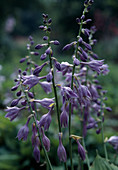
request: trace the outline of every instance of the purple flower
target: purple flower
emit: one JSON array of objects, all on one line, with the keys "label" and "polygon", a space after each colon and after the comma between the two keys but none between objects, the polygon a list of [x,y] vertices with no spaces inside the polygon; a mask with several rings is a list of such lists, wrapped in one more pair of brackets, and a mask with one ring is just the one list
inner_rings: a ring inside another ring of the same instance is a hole
[{"label": "purple flower", "polygon": [[28,88],[29,90],[34,86],[39,83],[40,78],[34,75],[31,75],[27,76],[23,76],[24,81],[23,84],[24,85],[28,85]]},{"label": "purple flower", "polygon": [[66,127],[68,126],[68,115],[65,109],[65,107],[60,116],[61,126],[62,128],[63,126]]},{"label": "purple flower", "polygon": [[96,87],[92,84],[91,86],[90,84],[89,90],[91,94],[93,100],[96,100],[98,97],[99,99],[99,97]]},{"label": "purple flower", "polygon": [[73,92],[73,90],[69,87],[61,87],[61,92],[62,96],[66,96],[68,99],[73,98],[77,98],[78,97],[77,94]]},{"label": "purple flower", "polygon": [[77,66],[80,64],[80,61],[75,57],[73,61],[74,65]]},{"label": "purple flower", "polygon": [[34,98],[34,94],[32,92],[28,92],[28,96],[31,98]]},{"label": "purple flower", "polygon": [[85,60],[89,58],[87,53],[80,47],[80,49],[82,53],[82,55],[85,59]]},{"label": "purple flower", "polygon": [[39,140],[38,134],[37,133],[37,129],[35,123],[33,123],[32,126],[32,138],[31,136],[32,145],[33,147],[38,146],[39,146],[40,141]]},{"label": "purple flower", "polygon": [[49,141],[48,136],[47,138],[45,134],[44,133],[43,129],[42,128],[42,141],[47,152],[51,151],[50,150],[50,139]]},{"label": "purple flower", "polygon": [[61,64],[56,60],[54,60],[54,64],[56,69],[59,71],[61,71]]},{"label": "purple flower", "polygon": [[54,43],[54,45],[59,45],[60,44],[59,41],[55,40]]},{"label": "purple flower", "polygon": [[40,59],[43,60],[47,57],[47,54],[45,53],[41,55]]},{"label": "purple flower", "polygon": [[72,68],[70,68],[74,65],[67,63],[69,62],[62,62],[61,65],[61,70],[63,75],[67,74],[65,73],[70,73],[72,70]]},{"label": "purple flower", "polygon": [[39,130],[40,131],[41,131],[41,127],[44,127],[45,132],[47,130],[48,130],[51,123],[52,117],[51,116],[52,108],[51,108],[48,113],[43,115],[40,120],[38,124]]},{"label": "purple flower", "polygon": [[103,64],[100,68],[101,69],[101,73],[104,75],[107,75],[109,72],[108,65],[107,64]]},{"label": "purple flower", "polygon": [[37,163],[41,162],[40,161],[40,151],[38,146],[35,146],[33,151],[34,157]]},{"label": "purple flower", "polygon": [[39,44],[37,44],[35,47],[35,49],[40,49],[45,45]]},{"label": "purple flower", "polygon": [[17,105],[18,105],[18,104],[21,99],[22,98],[17,98],[19,99],[14,99],[11,103],[11,107],[13,107]]},{"label": "purple flower", "polygon": [[40,103],[42,106],[48,109],[52,108],[51,107],[52,104],[53,106],[54,102],[53,97],[52,99],[48,98],[45,98],[41,100],[34,100],[34,102]]},{"label": "purple flower", "polygon": [[75,87],[77,91],[78,99],[80,104],[82,105],[83,104],[85,106],[90,104],[91,96],[91,95],[90,91],[89,91],[87,86],[83,85],[81,85],[78,81],[79,87],[78,89],[75,85]]},{"label": "purple flower", "polygon": [[27,123],[23,126],[22,126],[17,135],[18,140],[22,140],[26,141],[29,133],[28,123],[29,125],[30,118],[28,118]]},{"label": "purple flower", "polygon": [[57,150],[57,154],[59,158],[60,161],[65,162],[66,162],[67,158],[66,153],[66,151],[62,143],[62,139],[61,141],[62,137],[62,135],[63,134],[59,133],[59,145]]},{"label": "purple flower", "polygon": [[39,138],[37,132],[37,128],[35,124],[36,123],[32,123],[32,135],[31,139],[32,143],[32,146],[37,146],[35,145],[39,146],[40,143]]},{"label": "purple flower", "polygon": [[53,54],[53,52],[50,46],[45,52],[48,56],[49,55],[51,54],[52,57]]},{"label": "purple flower", "polygon": [[82,40],[82,44],[89,50],[93,50],[92,49],[91,45],[83,41]]},{"label": "purple flower", "polygon": [[113,110],[109,107],[104,108],[109,112],[111,112]]},{"label": "purple flower", "polygon": [[118,136],[112,136],[106,141],[113,146],[116,151],[118,148]]},{"label": "purple flower", "polygon": [[84,34],[89,37],[90,30],[88,29],[82,29],[83,34]]},{"label": "purple flower", "polygon": [[76,141],[78,145],[78,152],[80,156],[83,161],[85,160],[85,151],[82,145],[80,144],[79,140],[76,140]]},{"label": "purple flower", "polygon": [[52,84],[45,81],[41,82],[39,82],[39,83],[45,92],[48,94],[52,92],[51,85]]},{"label": "purple flower", "polygon": [[4,116],[10,118],[10,121],[14,120],[18,115],[20,111],[24,109],[25,107],[20,108],[16,107],[6,107],[8,108],[4,110],[7,112],[9,112]]},{"label": "purple flower", "polygon": [[42,70],[45,65],[47,65],[47,62],[44,63],[40,66],[36,67],[33,73],[34,75],[38,75]]},{"label": "purple flower", "polygon": [[18,88],[20,84],[18,82],[18,84],[12,87],[11,90],[12,91],[16,91]]},{"label": "purple flower", "polygon": [[62,51],[68,50],[73,46],[74,42],[73,42],[69,44],[68,44],[65,46],[64,46],[62,50],[64,50]]},{"label": "purple flower", "polygon": [[51,82],[53,77],[52,75],[52,72],[51,71],[47,74],[46,79],[48,82]]},{"label": "purple flower", "polygon": [[89,66],[92,70],[97,72],[99,74],[101,71],[101,67],[103,64],[104,60],[92,60],[89,62],[81,62],[81,63]]},{"label": "purple flower", "polygon": [[19,62],[21,63],[25,62],[26,58],[22,58]]}]

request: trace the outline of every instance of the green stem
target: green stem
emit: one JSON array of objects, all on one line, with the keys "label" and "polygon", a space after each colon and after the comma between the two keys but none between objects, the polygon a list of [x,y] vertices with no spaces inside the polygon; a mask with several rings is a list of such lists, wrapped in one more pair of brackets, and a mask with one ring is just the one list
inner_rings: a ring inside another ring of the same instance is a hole
[{"label": "green stem", "polygon": [[53,76],[52,81],[54,92],[56,104],[56,109],[57,113],[58,123],[59,132],[61,132],[61,128],[60,117],[59,108],[58,101],[56,88],[55,84],[55,80],[53,68],[52,63],[51,55],[49,55],[50,64],[50,68],[52,72],[52,78]]},{"label": "green stem", "polygon": [[108,156],[107,152],[106,143],[104,141],[104,126],[102,120],[101,123],[101,127],[102,139],[104,147],[104,151],[106,160],[108,160]]},{"label": "green stem", "polygon": [[[72,155],[72,142],[70,137],[71,133],[71,102],[69,105],[69,150],[70,156],[71,170],[73,170],[73,166]],[[73,67],[72,73],[71,88],[72,90],[73,88],[74,75],[75,71],[75,64]],[[81,34],[82,27],[83,23],[83,20],[81,20],[79,32],[78,36],[82,35]],[[77,53],[79,44],[78,40],[77,43],[75,51],[75,55],[76,59],[78,54]],[[87,7],[86,7],[83,12],[83,16],[85,14],[86,10]]]},{"label": "green stem", "polygon": [[[43,149],[46,160],[51,170],[53,170],[52,166],[47,153],[42,141],[41,135],[40,135],[39,131],[37,131],[38,133],[39,138]],[[24,92],[26,91],[22,88],[27,100],[31,113],[34,114],[34,113],[31,106],[27,93],[28,92]],[[33,115],[34,121],[36,125],[37,126],[37,123]],[[39,127],[37,127],[37,128],[38,128]]]}]

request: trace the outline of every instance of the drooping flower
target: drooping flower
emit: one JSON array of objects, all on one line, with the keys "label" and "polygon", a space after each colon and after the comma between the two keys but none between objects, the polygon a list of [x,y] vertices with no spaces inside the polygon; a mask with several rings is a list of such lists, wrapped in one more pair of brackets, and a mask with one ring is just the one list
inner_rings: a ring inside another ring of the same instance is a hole
[{"label": "drooping flower", "polygon": [[40,141],[39,140],[38,134],[37,133],[37,129],[35,123],[33,123],[32,126],[32,138],[31,136],[32,145],[33,147],[38,146],[39,146]]},{"label": "drooping flower", "polygon": [[60,116],[61,126],[62,128],[63,126],[66,127],[68,126],[68,115],[66,111],[65,106]]},{"label": "drooping flower", "polygon": [[4,110],[7,112],[9,112],[4,116],[11,119],[10,120],[10,121],[14,120],[18,115],[20,111],[24,109],[26,107],[19,108],[15,106],[13,107],[6,107],[8,108]]},{"label": "drooping flower", "polygon": [[44,81],[43,82],[39,82],[39,83],[45,92],[48,94],[52,92],[51,85],[51,83]]},{"label": "drooping flower", "polygon": [[52,109],[51,107],[48,113],[43,115],[38,123],[39,131],[41,131],[41,127],[44,127],[45,132],[47,130],[48,130],[51,123],[52,118],[51,115],[53,107]]},{"label": "drooping flower", "polygon": [[41,100],[32,100],[35,102],[39,103],[44,107],[48,109],[50,109],[52,104],[53,105],[54,105],[54,101],[53,98],[45,98]]},{"label": "drooping flower", "polygon": [[33,151],[34,157],[37,163],[41,162],[40,161],[40,151],[38,146],[35,146]]},{"label": "drooping flower", "polygon": [[38,75],[42,70],[45,65],[47,65],[47,62],[43,63],[41,66],[37,66],[33,72],[33,75]]},{"label": "drooping flower", "polygon": [[88,62],[81,62],[81,63],[89,66],[92,70],[97,72],[98,74],[101,73],[101,68],[104,62],[104,60],[93,60],[95,59],[92,60]]},{"label": "drooping flower", "polygon": [[28,119],[25,125],[23,126],[22,126],[17,135],[18,140],[22,140],[21,139],[25,141],[26,141],[29,133],[29,130],[28,125],[31,118],[28,118]]},{"label": "drooping flower", "polygon": [[66,151],[62,143],[62,133],[59,133],[59,145],[57,150],[57,154],[60,161],[65,162],[66,162],[67,158]]},{"label": "drooping flower", "polygon": [[23,84],[24,85],[28,85],[28,88],[29,90],[37,84],[38,84],[38,83],[40,79],[40,78],[34,75],[31,75],[27,76],[23,76],[24,81]]},{"label": "drooping flower", "polygon": [[116,151],[118,148],[118,136],[112,136],[106,141],[113,146]]},{"label": "drooping flower", "polygon": [[78,145],[78,152],[80,156],[83,161],[85,160],[85,151],[82,145],[80,144],[79,140],[76,140],[76,141]]},{"label": "drooping flower", "polygon": [[69,62],[62,62],[61,65],[61,70],[63,75],[67,74],[65,73],[70,73],[72,70],[72,66],[74,65],[67,63]]},{"label": "drooping flower", "polygon": [[43,130],[44,129],[41,129],[42,133],[42,141],[45,148],[48,153],[50,150],[50,141],[46,135],[45,134]]},{"label": "drooping flower", "polygon": [[61,87],[61,92],[62,96],[66,96],[68,99],[73,98],[77,98],[78,97],[76,93],[69,87]]}]

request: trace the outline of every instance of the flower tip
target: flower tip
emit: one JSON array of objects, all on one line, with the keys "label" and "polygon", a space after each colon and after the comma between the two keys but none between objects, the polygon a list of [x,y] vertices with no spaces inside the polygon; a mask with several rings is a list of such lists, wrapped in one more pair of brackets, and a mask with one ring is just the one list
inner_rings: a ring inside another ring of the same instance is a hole
[{"label": "flower tip", "polygon": [[77,140],[82,139],[82,137],[80,136],[74,135],[70,135],[70,138],[74,138],[72,139]]}]

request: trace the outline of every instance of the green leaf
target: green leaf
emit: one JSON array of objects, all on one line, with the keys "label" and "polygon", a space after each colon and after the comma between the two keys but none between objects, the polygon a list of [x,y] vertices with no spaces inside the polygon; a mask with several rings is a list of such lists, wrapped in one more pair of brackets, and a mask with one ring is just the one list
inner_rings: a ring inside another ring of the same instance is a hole
[{"label": "green leaf", "polygon": [[115,165],[109,163],[106,159],[101,157],[98,155],[97,155],[91,167],[90,166],[90,170],[118,170],[118,166],[117,168]]}]

